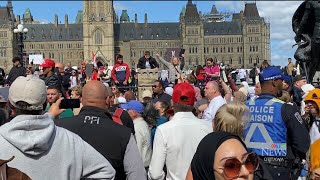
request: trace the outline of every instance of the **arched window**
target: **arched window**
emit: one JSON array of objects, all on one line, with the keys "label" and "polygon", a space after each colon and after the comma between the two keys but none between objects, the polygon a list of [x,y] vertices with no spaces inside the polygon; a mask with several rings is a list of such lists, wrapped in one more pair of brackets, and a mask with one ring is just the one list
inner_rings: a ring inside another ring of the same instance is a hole
[{"label": "arched window", "polygon": [[232,57],[231,59],[230,57],[229,64],[233,64],[233,62]]},{"label": "arched window", "polygon": [[260,60],[258,56],[256,58],[256,63],[259,64],[261,63],[259,62]]},{"label": "arched window", "polygon": [[50,51],[49,54],[49,58],[52,58],[51,55]]},{"label": "arched window", "polygon": [[239,57],[238,64],[242,64],[242,60],[241,57]]},{"label": "arched window", "polygon": [[52,51],[51,58],[54,58],[54,53]]},{"label": "arched window", "polygon": [[95,33],[95,44],[100,45],[103,43],[103,34],[102,30],[98,29],[97,29]]}]

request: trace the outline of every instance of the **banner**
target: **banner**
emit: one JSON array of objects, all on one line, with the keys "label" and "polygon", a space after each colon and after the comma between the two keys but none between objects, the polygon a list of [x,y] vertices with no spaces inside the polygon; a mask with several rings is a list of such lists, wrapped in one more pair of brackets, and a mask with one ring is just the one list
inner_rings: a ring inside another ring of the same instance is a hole
[{"label": "banner", "polygon": [[41,54],[32,54],[34,55],[29,55],[29,62],[27,63],[31,64],[32,61],[33,63],[34,64],[42,64],[43,62],[43,55]]}]

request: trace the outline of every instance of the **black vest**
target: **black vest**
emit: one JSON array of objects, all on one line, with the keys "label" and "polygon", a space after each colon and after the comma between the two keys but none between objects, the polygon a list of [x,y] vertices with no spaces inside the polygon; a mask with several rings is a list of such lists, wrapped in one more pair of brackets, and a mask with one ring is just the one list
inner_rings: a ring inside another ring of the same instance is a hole
[{"label": "black vest", "polygon": [[71,131],[77,134],[84,140],[97,150],[101,154],[107,159],[116,171],[116,180],[126,180],[126,175],[124,169],[123,161],[127,145],[131,136],[131,130],[112,121],[112,118],[102,109],[94,107],[89,107],[87,106],[82,108],[78,116],[75,116],[71,118],[67,118],[56,121],[56,125],[62,127]]}]

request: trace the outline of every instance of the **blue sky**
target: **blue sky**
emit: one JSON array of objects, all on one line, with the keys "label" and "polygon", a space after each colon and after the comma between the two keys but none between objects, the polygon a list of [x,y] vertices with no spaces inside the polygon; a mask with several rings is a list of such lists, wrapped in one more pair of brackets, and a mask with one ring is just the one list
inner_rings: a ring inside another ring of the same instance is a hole
[{"label": "blue sky", "polygon": [[[290,47],[294,44],[293,39],[294,35],[291,28],[291,19],[294,12],[301,2],[302,1],[257,1],[257,6],[261,16],[265,17],[266,21],[271,22],[271,56],[272,64],[277,65],[281,65],[283,66],[287,64],[287,58],[292,57],[295,50]],[[131,20],[135,19],[133,14],[137,13],[139,22],[144,22],[144,14],[147,13],[149,22],[177,22],[179,18],[179,14],[183,6],[186,5],[187,1],[114,1],[114,5],[116,12],[120,15],[122,9],[127,9]],[[83,1],[13,1],[14,13],[21,16],[25,12],[26,8],[30,8],[32,14],[34,19],[44,23],[53,22],[54,20],[54,15],[57,14],[61,23],[64,23],[64,17],[67,13],[69,17],[69,23],[74,23],[77,12],[83,8]],[[197,4],[198,10],[204,13],[210,11],[213,4],[217,6],[218,10],[224,12],[238,12],[244,9],[244,1],[193,1],[193,3]],[[0,1],[0,6],[5,6],[7,1]]]}]

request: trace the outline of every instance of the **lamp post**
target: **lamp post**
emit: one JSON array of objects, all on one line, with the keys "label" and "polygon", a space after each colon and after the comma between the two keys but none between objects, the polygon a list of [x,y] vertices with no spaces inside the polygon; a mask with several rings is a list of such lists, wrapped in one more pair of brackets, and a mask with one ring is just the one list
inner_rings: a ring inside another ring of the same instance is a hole
[{"label": "lamp post", "polygon": [[23,57],[23,50],[24,46],[23,42],[24,38],[24,33],[25,35],[28,31],[28,29],[23,27],[23,25],[21,24],[19,24],[16,29],[13,30],[14,33],[17,34],[18,42],[19,52],[22,63],[22,67],[23,65],[25,68],[26,64],[26,63]]}]

